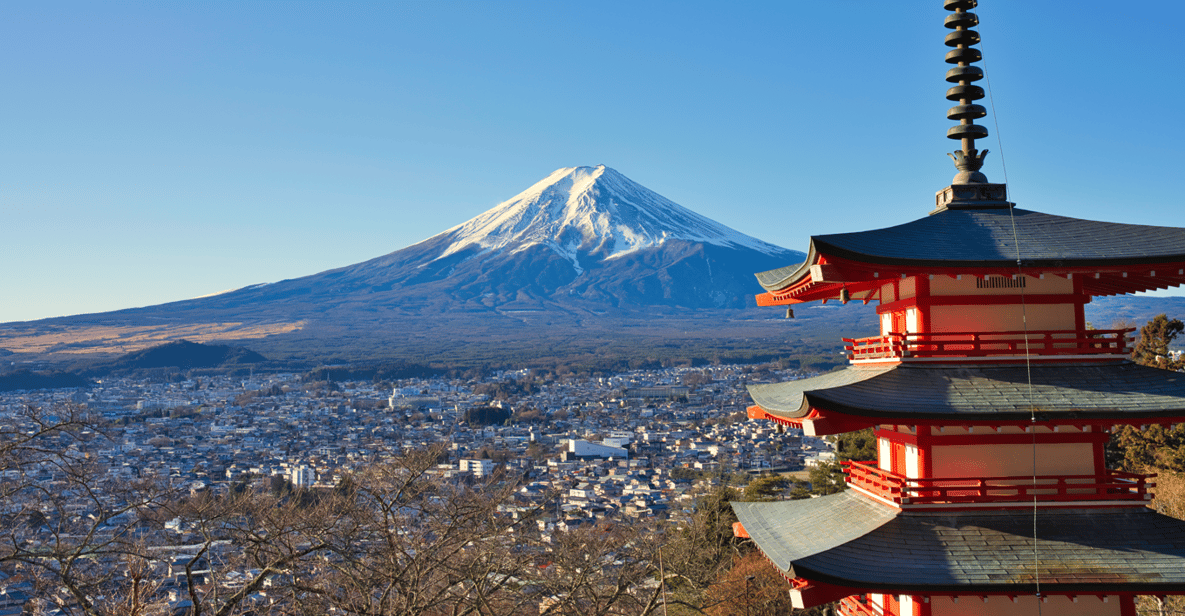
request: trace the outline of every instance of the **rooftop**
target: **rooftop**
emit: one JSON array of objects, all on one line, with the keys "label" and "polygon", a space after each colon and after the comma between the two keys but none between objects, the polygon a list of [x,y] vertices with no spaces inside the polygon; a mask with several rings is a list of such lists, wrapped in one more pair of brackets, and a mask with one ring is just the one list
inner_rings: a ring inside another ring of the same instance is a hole
[{"label": "rooftop", "polygon": [[[1016,273],[1019,259],[1027,274],[1092,274],[1084,278],[1084,291],[1090,295],[1109,295],[1185,284],[1185,228],[1089,221],[1014,208],[990,209],[947,209],[908,223],[882,229],[812,237],[806,262],[755,274],[766,291],[777,292],[806,282],[821,283],[818,270],[812,274],[811,266],[820,264],[820,256],[846,261],[841,265],[847,278],[837,278],[835,282],[872,282],[876,268],[881,278],[907,267],[915,273],[932,273],[945,268],[997,269],[1001,272]],[[1096,269],[1125,267],[1138,275],[1120,276],[1121,281],[1092,277]]]},{"label": "rooftop", "polygon": [[1146,418],[1185,416],[1185,374],[1125,362],[1111,364],[1082,364],[1034,365],[1027,371],[1024,365],[986,366],[938,364],[881,364],[859,365],[807,379],[747,386],[752,399],[763,410],[776,418],[806,418],[812,408],[880,421],[888,418],[901,422],[921,420],[990,421],[1030,421],[1034,408],[1039,418],[1129,421]]},{"label": "rooftop", "polygon": [[1142,508],[1057,509],[1041,512],[1035,523],[1032,510],[983,512],[937,513],[900,512],[849,491],[815,499],[766,503],[732,503],[744,529],[776,566],[788,576],[848,587],[883,590],[904,594],[999,592],[1033,592],[1036,572],[1044,593],[1113,591],[1118,583],[1127,591],[1144,593],[1179,592],[1185,582],[1185,522]]}]

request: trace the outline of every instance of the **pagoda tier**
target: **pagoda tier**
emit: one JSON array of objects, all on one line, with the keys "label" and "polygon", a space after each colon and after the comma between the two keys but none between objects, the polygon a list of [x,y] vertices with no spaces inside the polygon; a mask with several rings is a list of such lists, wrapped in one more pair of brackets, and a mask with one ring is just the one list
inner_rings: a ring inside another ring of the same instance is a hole
[{"label": "pagoda tier", "polygon": [[1071,427],[1185,422],[1185,374],[1156,369],[1127,362],[1100,364],[1011,365],[889,364],[860,365],[806,379],[770,384],[755,384],[747,387],[755,405],[748,410],[751,418],[770,419],[786,425],[802,427],[807,435],[839,434],[884,423],[931,425],[1027,426],[1035,419]]},{"label": "pagoda tier", "polygon": [[796,607],[809,607],[863,592],[924,597],[962,596],[976,603],[989,596],[1010,597],[1040,591],[1043,595],[1096,596],[1123,594],[1177,594],[1185,590],[1185,522],[1143,508],[1075,508],[1044,511],[1035,520],[1031,511],[1015,510],[950,513],[906,511],[884,507],[852,490],[814,499],[768,503],[737,503],[733,505],[742,526],[739,532],[755,540],[766,556],[792,583]]},{"label": "pagoda tier", "polygon": [[904,277],[953,278],[1012,277],[1019,274],[1038,279],[1060,278],[1066,281],[1064,294],[1084,297],[1073,301],[1086,304],[1086,298],[1166,288],[1185,284],[1185,229],[1089,221],[1000,206],[996,209],[942,210],[925,218],[886,229],[812,237],[806,262],[757,274],[758,281],[767,292],[757,296],[759,305],[780,305],[822,300],[886,300],[886,281]]}]

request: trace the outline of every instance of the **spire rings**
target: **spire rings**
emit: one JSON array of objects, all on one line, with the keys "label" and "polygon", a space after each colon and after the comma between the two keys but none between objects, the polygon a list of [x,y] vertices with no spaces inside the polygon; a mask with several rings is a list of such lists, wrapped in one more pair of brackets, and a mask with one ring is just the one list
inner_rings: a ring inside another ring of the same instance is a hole
[{"label": "spire rings", "polygon": [[944,0],[944,8],[953,12],[944,19],[944,26],[954,31],[945,36],[944,45],[955,48],[947,53],[945,62],[957,65],[946,72],[945,81],[955,84],[946,91],[946,99],[958,103],[947,111],[947,117],[960,123],[948,129],[946,137],[961,141],[962,148],[951,155],[959,171],[952,184],[987,183],[987,178],[980,171],[986,151],[978,152],[973,141],[989,136],[987,127],[975,124],[974,120],[986,116],[986,109],[974,102],[986,97],[984,89],[973,83],[984,78],[984,70],[971,64],[982,60],[982,52],[970,46],[980,43],[980,34],[971,28],[979,24],[978,16],[968,10],[977,7],[977,0]]}]

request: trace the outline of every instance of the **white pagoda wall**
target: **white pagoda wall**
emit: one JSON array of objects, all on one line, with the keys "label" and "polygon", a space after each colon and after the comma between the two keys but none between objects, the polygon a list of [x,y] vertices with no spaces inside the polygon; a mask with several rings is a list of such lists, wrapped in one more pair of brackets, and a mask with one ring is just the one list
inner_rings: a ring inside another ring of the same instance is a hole
[{"label": "white pagoda wall", "polygon": [[1025,320],[1029,331],[1051,330],[1075,330],[1076,305],[1072,304],[1030,304],[1025,307],[1019,305],[931,306],[927,331],[932,332],[1022,331],[1026,329]]},{"label": "white pagoda wall", "polygon": [[[1031,444],[969,445],[935,446],[930,449],[932,476],[945,478],[1022,476],[1033,475],[1033,449]],[[1036,475],[1095,475],[1094,447],[1089,443],[1045,443],[1038,446]]]}]

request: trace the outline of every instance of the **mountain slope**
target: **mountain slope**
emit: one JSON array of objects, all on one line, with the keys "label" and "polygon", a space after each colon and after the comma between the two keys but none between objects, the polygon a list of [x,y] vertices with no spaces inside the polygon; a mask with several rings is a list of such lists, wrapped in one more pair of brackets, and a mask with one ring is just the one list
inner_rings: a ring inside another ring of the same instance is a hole
[{"label": "mountain slope", "polygon": [[359,303],[412,311],[425,302],[434,310],[456,311],[537,309],[559,306],[586,309],[662,306],[673,308],[740,308],[754,305],[753,295],[761,290],[753,280],[753,272],[802,261],[803,253],[783,249],[740,233],[674,203],[605,166],[560,169],[513,198],[472,219],[414,245],[365,262],[309,276],[166,305],[171,310],[288,311],[288,316],[307,318]]},{"label": "mountain slope", "polygon": [[[423,345],[512,344],[518,328],[528,328],[537,336],[559,335],[570,339],[596,330],[598,336],[630,336],[619,323],[630,319],[656,331],[670,329],[654,320],[660,315],[682,315],[698,322],[704,310],[739,310],[755,306],[754,295],[761,291],[752,273],[803,261],[804,255],[754,239],[678,205],[605,166],[559,169],[519,194],[472,219],[411,246],[367,261],[307,276],[169,304],[33,322],[7,331],[19,336],[31,329],[46,332],[39,350],[78,353],[106,345],[119,352],[183,338],[205,342],[259,338],[315,351],[312,347],[379,348],[421,340]],[[0,332],[0,345],[20,350],[36,347],[25,338],[20,348],[7,343],[15,337]],[[288,352],[252,342],[251,346],[271,356],[285,356]],[[696,326],[689,335],[713,337],[723,334]]]},{"label": "mountain slope", "polygon": [[237,365],[265,362],[266,358],[248,349],[221,345],[207,345],[181,340],[129,353],[115,362],[95,367],[93,373],[104,374],[114,371],[173,367],[180,368],[207,368],[233,364]]},{"label": "mountain slope", "polygon": [[683,240],[737,248],[746,248],[777,256],[785,250],[742,234],[689,210],[630,180],[616,171],[602,165],[595,167],[561,168],[515,197],[468,221],[441,233],[451,241],[439,259],[475,246],[484,251],[508,250],[515,252],[537,245],[546,246],[558,254],[570,258],[577,273],[582,272],[579,255],[610,259],[644,249],[660,247],[666,240]]}]

